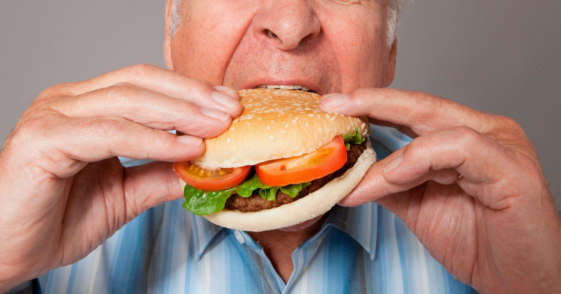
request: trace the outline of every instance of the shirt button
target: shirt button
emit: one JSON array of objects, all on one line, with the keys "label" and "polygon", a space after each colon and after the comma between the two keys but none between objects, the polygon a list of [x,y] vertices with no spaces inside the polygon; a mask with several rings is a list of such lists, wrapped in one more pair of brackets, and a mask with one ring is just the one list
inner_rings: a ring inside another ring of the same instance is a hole
[{"label": "shirt button", "polygon": [[243,236],[240,232],[236,230],[235,232],[234,230],[234,234],[237,240],[240,244],[244,244],[245,242],[245,240]]}]

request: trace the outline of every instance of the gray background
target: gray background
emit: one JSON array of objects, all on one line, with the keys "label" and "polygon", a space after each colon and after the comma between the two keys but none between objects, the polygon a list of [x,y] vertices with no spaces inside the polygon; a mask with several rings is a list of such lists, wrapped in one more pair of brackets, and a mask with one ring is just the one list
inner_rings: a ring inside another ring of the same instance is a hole
[{"label": "gray background", "polygon": [[[537,149],[559,207],[561,207],[561,160],[558,154],[561,149],[560,128],[561,114],[561,1],[555,0],[530,1],[526,0],[480,0],[458,1],[418,0],[405,8],[399,29],[399,48],[397,77],[392,87],[404,89],[424,91],[454,100],[479,110],[512,117],[522,126]],[[87,1],[54,0],[48,1],[0,0],[0,143],[4,141],[22,113],[41,91],[55,84],[83,80],[132,64],[147,63],[165,67],[162,52],[165,0],[117,0]]]}]

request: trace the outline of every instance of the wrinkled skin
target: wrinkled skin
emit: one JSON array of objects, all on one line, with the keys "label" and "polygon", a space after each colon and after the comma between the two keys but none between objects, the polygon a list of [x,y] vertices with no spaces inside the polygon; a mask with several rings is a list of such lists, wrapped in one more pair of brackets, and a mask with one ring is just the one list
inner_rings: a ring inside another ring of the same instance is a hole
[{"label": "wrinkled skin", "polygon": [[[321,94],[336,92],[349,95],[325,97],[320,108],[349,115],[368,115],[373,122],[393,126],[416,138],[413,143],[374,165],[358,187],[340,204],[352,206],[375,200],[401,217],[436,259],[460,280],[485,293],[512,293],[552,292],[557,289],[561,274],[560,239],[561,225],[534,149],[518,125],[510,119],[481,113],[450,101],[423,93],[384,89],[394,79],[396,43],[390,49],[386,41],[386,3],[376,1],[288,0],[229,1],[225,0],[185,0],[182,20],[175,35],[166,34],[164,51],[169,71],[150,66],[133,66],[86,81],[55,86],[44,91],[22,116],[0,154],[0,292],[51,270],[80,260],[128,222],[150,207],[183,197],[170,162],[189,160],[204,152],[204,143],[199,139],[216,136],[227,129],[232,119],[241,113],[237,93],[213,85],[223,85],[236,89],[251,88],[261,84],[285,84],[306,86]],[[283,232],[277,231],[251,236],[261,240],[276,269],[285,280],[292,270],[290,255],[297,246],[316,231],[319,221]],[[115,156],[153,159],[158,162],[134,168],[123,168]],[[181,140],[164,130],[177,129],[189,136]]]},{"label": "wrinkled skin", "polygon": [[513,120],[476,111],[451,101],[423,93],[384,89],[357,90],[347,95],[336,95],[323,99],[321,108],[351,115],[368,115],[374,123],[393,126],[415,138],[412,143],[373,165],[358,187],[339,204],[352,207],[372,200],[393,212],[404,221],[437,261],[458,279],[483,293],[552,293],[559,289],[560,263],[559,257],[560,235],[559,217],[534,149],[521,129]]}]

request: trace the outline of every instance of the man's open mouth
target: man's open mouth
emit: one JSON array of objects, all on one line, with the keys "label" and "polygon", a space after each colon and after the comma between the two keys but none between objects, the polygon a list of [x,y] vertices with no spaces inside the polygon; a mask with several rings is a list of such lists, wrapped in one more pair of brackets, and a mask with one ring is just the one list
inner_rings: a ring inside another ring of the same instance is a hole
[{"label": "man's open mouth", "polygon": [[259,89],[257,88],[266,89],[274,89],[291,90],[302,91],[316,93],[316,92],[306,87],[298,85],[260,85],[254,88]]}]

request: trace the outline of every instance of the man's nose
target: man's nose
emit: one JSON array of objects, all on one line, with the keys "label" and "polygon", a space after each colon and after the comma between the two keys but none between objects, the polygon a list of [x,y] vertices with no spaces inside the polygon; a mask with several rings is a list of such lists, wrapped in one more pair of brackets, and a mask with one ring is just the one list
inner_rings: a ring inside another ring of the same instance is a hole
[{"label": "man's nose", "polygon": [[264,7],[260,9],[254,19],[253,26],[256,37],[262,39],[283,50],[290,50],[296,48],[301,43],[314,38],[319,35],[321,29],[321,25],[316,17],[311,3],[306,0],[269,0]]}]

